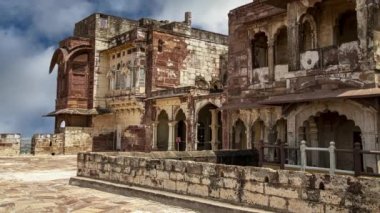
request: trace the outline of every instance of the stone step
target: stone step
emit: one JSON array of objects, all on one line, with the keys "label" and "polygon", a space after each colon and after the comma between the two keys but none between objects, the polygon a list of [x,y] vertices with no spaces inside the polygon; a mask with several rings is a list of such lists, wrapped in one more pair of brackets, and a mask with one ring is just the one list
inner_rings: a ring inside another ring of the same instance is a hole
[{"label": "stone step", "polygon": [[145,188],[114,183],[109,182],[105,181],[81,177],[71,177],[70,180],[70,185],[83,187],[90,188],[111,193],[122,195],[130,197],[136,197],[150,200],[169,205],[178,206],[185,208],[191,209],[197,211],[202,212],[235,213],[268,213],[271,211],[262,210],[248,207],[240,206],[202,198],[185,195],[181,195],[174,193]]}]

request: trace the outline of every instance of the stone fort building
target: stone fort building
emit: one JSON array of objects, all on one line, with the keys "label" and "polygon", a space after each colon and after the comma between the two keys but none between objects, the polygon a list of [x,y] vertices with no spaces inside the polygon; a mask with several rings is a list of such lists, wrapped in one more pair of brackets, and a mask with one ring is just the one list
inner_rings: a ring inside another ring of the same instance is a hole
[{"label": "stone fort building", "polygon": [[[144,18],[137,21],[103,14],[94,14],[76,24],[73,36],[62,41],[53,56],[50,71],[57,65],[58,69],[56,110],[48,115],[55,117],[56,134],[51,136],[37,135],[35,146],[41,144],[41,150],[49,151],[58,134],[65,142],[56,143],[63,147],[77,147],[70,150],[108,151],[112,150],[133,151],[170,150],[189,151],[193,150],[246,149],[257,148],[260,143],[273,144],[284,143],[297,148],[304,139],[310,147],[328,147],[330,142],[334,140],[337,149],[352,149],[355,142],[366,150],[379,150],[378,136],[380,131],[379,78],[380,17],[378,0],[255,0],[229,12],[229,37],[191,27],[191,13],[186,13],[184,22],[158,21]],[[337,153],[337,169],[353,170],[353,154]],[[328,155],[313,152],[308,157],[308,165],[324,167],[328,164]],[[363,156],[362,165],[364,171],[378,172],[378,159],[374,156]],[[288,153],[287,163],[296,162],[296,154]],[[265,158],[276,158],[276,153],[267,151]]]},{"label": "stone fort building", "polygon": [[[103,14],[94,14],[77,23],[74,30],[74,36],[61,41],[53,56],[50,71],[57,65],[58,69],[56,110],[48,115],[54,116],[56,133],[67,135],[67,129],[77,128],[78,138],[82,137],[81,131],[90,132],[92,140],[85,144],[79,141],[71,143],[63,136],[66,146],[74,146],[78,150],[89,150],[99,151],[120,150],[127,151],[136,150],[140,151],[161,150],[200,150],[221,148],[221,113],[217,109],[223,105],[223,89],[227,79],[227,36],[193,28],[191,24],[191,13],[187,12],[183,22],[158,21],[144,18],[137,21]],[[42,143],[41,150],[51,150],[52,143],[50,143],[52,136],[35,135],[36,146]]]}]

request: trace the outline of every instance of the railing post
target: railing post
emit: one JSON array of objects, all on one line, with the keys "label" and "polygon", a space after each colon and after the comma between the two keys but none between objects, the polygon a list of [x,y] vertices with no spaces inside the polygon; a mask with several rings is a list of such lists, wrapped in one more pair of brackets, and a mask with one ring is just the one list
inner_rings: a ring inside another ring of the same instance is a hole
[{"label": "railing post", "polygon": [[301,171],[305,171],[306,169],[306,161],[307,163],[306,158],[306,142],[307,141],[303,140],[302,139],[300,147],[301,157]]},{"label": "railing post", "polygon": [[330,175],[334,175],[335,174],[336,166],[335,149],[335,142],[331,141],[333,142],[330,142],[329,150],[330,160],[330,168],[329,173]]},{"label": "railing post", "polygon": [[262,167],[264,162],[264,144],[263,140],[260,140],[258,144],[259,156],[259,166]]},{"label": "railing post", "polygon": [[284,141],[283,143],[280,139],[279,141],[280,149],[279,148],[280,162],[280,169],[285,169],[285,154],[284,145],[285,147]]},{"label": "railing post", "polygon": [[361,172],[361,144],[359,142],[355,142],[354,145],[353,155],[354,163],[354,170],[355,176],[359,176]]}]

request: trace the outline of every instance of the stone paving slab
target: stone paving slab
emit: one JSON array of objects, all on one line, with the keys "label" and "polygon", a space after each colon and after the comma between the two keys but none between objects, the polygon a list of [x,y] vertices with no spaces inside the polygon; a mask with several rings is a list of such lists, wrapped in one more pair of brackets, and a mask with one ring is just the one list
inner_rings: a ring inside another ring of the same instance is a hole
[{"label": "stone paving slab", "polygon": [[85,212],[110,212],[114,213],[123,212],[146,213],[150,212],[157,213],[190,213],[195,211],[139,198],[122,196],[87,188],[82,188],[69,185],[69,177],[75,175],[76,167],[76,156],[48,156],[40,157],[25,156],[21,157],[0,157],[0,212],[26,212],[30,213],[37,212],[76,212],[80,213]]}]

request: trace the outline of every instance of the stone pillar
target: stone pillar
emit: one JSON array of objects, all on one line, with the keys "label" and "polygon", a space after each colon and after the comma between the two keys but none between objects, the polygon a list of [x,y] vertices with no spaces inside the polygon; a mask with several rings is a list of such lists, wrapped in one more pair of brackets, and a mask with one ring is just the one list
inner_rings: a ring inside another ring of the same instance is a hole
[{"label": "stone pillar", "polygon": [[297,18],[298,13],[299,15],[298,7],[299,7],[297,2],[293,2],[288,4],[287,16],[288,20],[288,50],[289,71],[294,71],[299,70],[300,59],[299,36],[299,28]]},{"label": "stone pillar", "polygon": [[121,130],[121,126],[119,125],[117,125],[116,136],[117,134],[116,141],[116,150],[121,150],[121,133],[122,135]]},{"label": "stone pillar", "polygon": [[223,110],[221,111],[222,115],[222,149],[224,150],[228,150],[230,146],[229,147],[230,141],[230,134],[231,128],[229,128],[230,126],[230,121],[229,114],[227,110]]},{"label": "stone pillar", "polygon": [[273,82],[275,79],[275,70],[274,63],[275,65],[274,56],[274,42],[273,40],[269,40],[268,43],[268,62],[269,78],[269,82]]},{"label": "stone pillar", "polygon": [[[362,144],[363,150],[376,150],[376,133],[372,132],[362,132]],[[380,164],[377,159],[376,156],[377,155],[364,155],[363,158],[363,165],[364,171],[370,172],[366,170],[368,169],[366,168],[370,168],[372,169],[374,173],[378,173]]]},{"label": "stone pillar", "polygon": [[168,144],[168,151],[174,151],[175,147],[175,126],[177,122],[176,121],[172,121],[168,123],[169,127]]},{"label": "stone pillar", "polygon": [[364,60],[367,58],[368,42],[369,26],[370,20],[368,20],[370,14],[370,9],[366,3],[366,0],[356,0],[357,21],[358,37],[360,45],[360,48],[362,52],[362,56]]},{"label": "stone pillar", "polygon": [[199,150],[197,148],[199,142],[198,139],[198,131],[199,123],[196,123],[195,128],[195,138],[194,143],[195,141],[194,146],[194,151],[195,151]]},{"label": "stone pillar", "polygon": [[152,144],[152,148],[153,150],[157,150],[157,133],[158,123],[160,122],[154,122],[152,123],[153,133]]},{"label": "stone pillar", "polygon": [[[310,138],[310,143],[312,147],[319,147],[318,136],[318,130],[316,125],[314,121],[315,120],[309,120],[310,130],[309,134]],[[313,151],[315,152],[311,152],[311,155],[312,159],[311,159],[313,167],[314,166],[319,166],[319,152]]]},{"label": "stone pillar", "polygon": [[211,114],[211,124],[210,126],[212,134],[211,135],[211,140],[212,150],[217,150],[218,148],[218,142],[219,144],[218,137],[218,127],[219,129],[218,120],[218,113],[217,109],[212,109],[210,110]]},{"label": "stone pillar", "polygon": [[247,140],[246,138],[247,143],[247,147],[244,148],[248,149],[252,149],[252,133],[251,128],[252,127],[248,126],[246,128],[246,132]]}]

